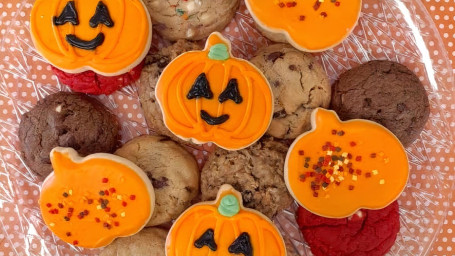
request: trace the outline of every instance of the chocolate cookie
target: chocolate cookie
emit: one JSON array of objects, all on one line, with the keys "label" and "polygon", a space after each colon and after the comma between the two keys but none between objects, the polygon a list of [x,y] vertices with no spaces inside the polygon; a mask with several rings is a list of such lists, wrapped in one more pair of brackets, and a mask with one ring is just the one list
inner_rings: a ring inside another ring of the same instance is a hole
[{"label": "chocolate cookie", "polygon": [[134,255],[141,256],[149,255],[158,256],[165,256],[165,244],[167,233],[167,231],[159,228],[145,228],[137,234],[128,237],[118,238],[111,244],[106,247],[101,251],[100,256],[130,256]]},{"label": "chocolate cookie", "polygon": [[395,202],[385,208],[380,210],[361,210],[349,218],[337,219],[331,219],[318,216],[311,213],[304,208],[300,207],[297,214],[297,221],[304,237],[311,249],[312,253],[316,256],[350,255],[361,256],[381,256],[386,254],[394,244],[400,227],[398,202]]},{"label": "chocolate cookie", "polygon": [[274,95],[274,113],[272,122],[267,133],[277,138],[288,139],[293,139],[302,133],[311,129],[311,123],[310,119],[312,110],[318,107],[328,108],[330,102],[331,90],[329,80],[323,68],[314,58],[311,54],[302,52],[287,44],[275,44],[262,49],[256,55],[251,61],[255,65],[261,70],[269,81]]},{"label": "chocolate cookie", "polygon": [[210,156],[201,173],[201,184],[202,200],[206,201],[215,199],[219,187],[224,184],[230,184],[237,190],[242,193],[243,201],[245,206],[259,211],[270,218],[273,218],[277,213],[290,205],[293,200],[286,188],[283,176],[283,170],[285,158],[288,146],[271,138],[265,138],[245,149],[234,151],[227,151],[223,149],[218,149]]},{"label": "chocolate cookie", "polygon": [[240,0],[194,0],[182,1],[144,0],[153,21],[153,25],[157,32],[161,34],[165,39],[172,40],[184,39],[195,40],[205,39],[210,34],[215,31],[221,31],[232,19],[240,4]]},{"label": "chocolate cookie", "polygon": [[159,136],[144,135],[135,138],[128,142],[114,153],[133,162],[146,172],[153,185],[155,193],[155,210],[147,226],[154,226],[166,223],[176,218],[191,204],[191,200],[197,196],[199,189],[199,171],[197,163],[193,156],[183,148],[168,138]]},{"label": "chocolate cookie", "polygon": [[52,172],[52,168],[49,155],[51,150],[57,146],[74,148],[80,155],[84,156],[95,153],[103,152],[108,153],[113,152],[118,144],[119,134],[119,128],[116,117],[107,110],[101,103],[94,99],[83,94],[60,92],[48,96],[38,102],[36,106],[30,111],[23,115],[21,121],[19,128],[19,138],[21,145],[21,149],[25,162],[29,168],[41,177],[45,177]]},{"label": "chocolate cookie", "polygon": [[343,73],[333,87],[331,108],[334,109],[342,120],[354,119],[358,118],[363,119],[368,119],[379,123],[385,126],[395,134],[405,146],[411,145],[421,132],[428,119],[430,111],[428,97],[424,87],[417,76],[410,70],[401,64],[389,61],[371,61]]},{"label": "chocolate cookie", "polygon": [[148,125],[150,129],[159,134],[168,136],[175,139],[176,137],[167,128],[164,123],[161,109],[155,97],[155,88],[159,77],[164,69],[174,58],[187,51],[196,50],[200,50],[201,48],[198,44],[184,40],[180,40],[168,47],[160,49],[158,52],[146,57],[146,61],[140,79],[139,97],[144,114]]}]

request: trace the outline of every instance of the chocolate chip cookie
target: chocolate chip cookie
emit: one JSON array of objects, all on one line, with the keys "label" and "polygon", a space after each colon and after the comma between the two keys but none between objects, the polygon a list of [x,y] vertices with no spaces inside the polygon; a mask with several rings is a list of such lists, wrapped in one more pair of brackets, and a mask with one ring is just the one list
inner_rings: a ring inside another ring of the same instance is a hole
[{"label": "chocolate chip cookie", "polygon": [[140,79],[139,97],[144,114],[148,125],[151,130],[161,135],[165,135],[174,139],[178,138],[168,130],[164,123],[161,109],[155,97],[155,88],[159,77],[166,66],[174,59],[181,54],[188,51],[203,49],[199,44],[184,40],[180,40],[168,47],[160,49],[157,53],[152,54],[146,57],[145,65],[142,71]]},{"label": "chocolate chip cookie", "polygon": [[274,95],[274,113],[272,122],[267,133],[277,138],[286,139],[294,139],[302,133],[311,129],[311,116],[312,110],[318,107],[328,108],[330,102],[331,90],[329,80],[324,70],[311,54],[302,52],[287,44],[275,44],[262,49],[256,53],[255,57],[250,61],[261,70],[269,81]]},{"label": "chocolate chip cookie", "polygon": [[155,193],[155,210],[147,226],[154,226],[166,223],[178,217],[190,204],[192,199],[197,196],[199,189],[199,171],[197,163],[193,156],[182,147],[166,137],[158,136],[145,135],[135,138],[128,142],[114,153],[133,162],[146,172],[153,185]]},{"label": "chocolate chip cookie", "polygon": [[102,152],[109,153],[113,152],[118,144],[119,136],[119,127],[116,117],[103,105],[95,99],[83,94],[60,92],[48,96],[37,103],[35,107],[23,115],[19,127],[19,138],[23,157],[26,164],[30,169],[43,178],[52,172],[52,168],[49,155],[51,150],[56,146],[74,148],[80,155],[85,156],[90,154]]},{"label": "chocolate chip cookie", "polygon": [[272,138],[268,137],[262,139],[248,148],[236,151],[227,151],[223,149],[218,149],[210,156],[201,173],[201,184],[202,200],[206,201],[215,199],[219,187],[224,184],[230,184],[242,194],[243,200],[245,206],[259,211],[270,218],[273,218],[277,213],[290,205],[293,200],[286,188],[283,176],[283,170],[285,158],[288,147],[287,145]]},{"label": "chocolate chip cookie", "polygon": [[371,61],[343,73],[333,87],[331,108],[334,109],[342,120],[354,119],[358,118],[371,120],[379,123],[383,125],[395,134],[405,147],[411,145],[421,132],[428,119],[430,111],[428,97],[424,87],[417,76],[405,66],[394,62],[393,61]]},{"label": "chocolate chip cookie", "polygon": [[144,0],[153,21],[154,29],[165,38],[169,40],[187,39],[192,40],[198,40],[206,38],[210,34],[215,31],[221,31],[232,19],[240,4],[240,0],[189,0],[185,1],[169,0]]},{"label": "chocolate chip cookie", "polygon": [[106,247],[101,251],[100,256],[130,256],[134,255],[141,256],[146,255],[161,256],[165,256],[165,243],[167,235],[167,231],[159,228],[155,228],[145,228],[138,233],[132,236],[126,237],[118,238],[111,244]]}]

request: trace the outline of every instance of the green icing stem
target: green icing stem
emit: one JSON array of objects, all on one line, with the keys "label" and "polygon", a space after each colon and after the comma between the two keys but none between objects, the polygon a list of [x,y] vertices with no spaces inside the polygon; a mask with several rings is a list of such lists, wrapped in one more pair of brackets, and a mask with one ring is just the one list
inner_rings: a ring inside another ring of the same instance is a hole
[{"label": "green icing stem", "polygon": [[218,212],[222,215],[226,217],[231,217],[235,215],[240,211],[240,206],[237,197],[236,197],[233,195],[225,195],[221,200],[220,204],[218,208]]},{"label": "green icing stem", "polygon": [[220,44],[216,44],[211,47],[209,52],[208,55],[209,58],[215,60],[225,60],[229,59],[230,55],[227,47],[225,44],[219,43]]}]

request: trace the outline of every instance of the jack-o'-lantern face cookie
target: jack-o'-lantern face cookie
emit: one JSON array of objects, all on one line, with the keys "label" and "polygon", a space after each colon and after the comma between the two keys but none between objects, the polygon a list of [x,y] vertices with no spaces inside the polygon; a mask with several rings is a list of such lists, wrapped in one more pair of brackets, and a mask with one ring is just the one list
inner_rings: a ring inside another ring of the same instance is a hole
[{"label": "jack-o'-lantern face cookie", "polygon": [[313,213],[327,218],[341,218],[350,216],[360,209],[382,209],[398,198],[407,183],[409,170],[407,155],[400,141],[388,130],[379,124],[366,120],[360,120],[340,121],[335,112],[319,108],[312,112],[312,130],[303,134],[295,140],[289,149],[285,163],[285,182],[291,194],[298,202],[302,206]]},{"label": "jack-o'-lantern face cookie", "polygon": [[101,75],[112,76],[126,73],[141,62],[149,50],[152,34],[151,30],[152,26],[148,12],[141,0],[95,0],[37,0],[33,7],[31,15],[31,32],[33,41],[38,52],[54,66],[68,73],[78,73],[88,70],[92,70]]},{"label": "jack-o'-lantern face cookie", "polygon": [[138,232],[144,227],[151,217],[155,206],[155,197],[152,184],[145,173],[133,163],[123,158],[111,154],[99,153],[93,154],[83,158],[78,156],[76,151],[71,148],[63,148],[57,147],[52,150],[50,156],[54,172],[47,177],[42,186],[39,202],[42,216],[45,223],[54,234],[67,243],[87,248],[96,248],[105,246],[111,243],[115,238],[129,236]]},{"label": "jack-o'-lantern face cookie", "polygon": [[348,36],[355,26],[359,17],[361,9],[361,0],[296,0],[292,1],[284,0],[246,0],[245,2],[251,14],[260,27],[273,35],[273,37],[284,37],[291,44],[298,49],[309,52],[323,51],[332,47],[338,44]]},{"label": "jack-o'-lantern face cookie", "polygon": [[191,207],[180,216],[173,225],[168,235],[166,242],[166,256],[190,255],[195,256],[239,255],[250,256],[286,256],[286,250],[283,239],[274,224],[265,216],[254,210],[243,207],[241,194],[231,186],[226,184],[221,186],[215,201],[211,202],[202,202]]},{"label": "jack-o'-lantern face cookie", "polygon": [[169,64],[160,77],[156,89],[156,97],[162,110],[165,124],[170,131],[183,139],[190,140],[196,143],[213,142],[224,149],[235,150],[249,146],[260,138],[267,130],[271,121],[273,112],[273,98],[269,83],[260,71],[247,61],[232,57],[230,50],[230,43],[218,33],[214,32],[208,39],[204,50],[188,52],[181,55]]}]

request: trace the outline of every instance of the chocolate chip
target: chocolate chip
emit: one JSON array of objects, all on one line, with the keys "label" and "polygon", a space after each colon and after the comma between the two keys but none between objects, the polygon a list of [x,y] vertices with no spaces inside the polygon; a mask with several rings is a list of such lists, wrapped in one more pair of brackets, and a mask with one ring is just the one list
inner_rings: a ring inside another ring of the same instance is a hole
[{"label": "chocolate chip", "polygon": [[251,202],[253,199],[253,193],[251,191],[247,190],[246,190],[242,192],[242,197],[244,202],[247,203]]},{"label": "chocolate chip", "polygon": [[294,65],[289,65],[289,67],[288,68],[292,71],[294,71],[298,68]]},{"label": "chocolate chip", "polygon": [[312,62],[308,65],[308,69],[310,70],[314,69],[313,68],[314,63]]},{"label": "chocolate chip", "polygon": [[372,102],[371,98],[365,98],[363,103],[363,107],[370,107]]},{"label": "chocolate chip", "polygon": [[273,82],[273,85],[276,87],[278,87],[282,84],[277,80]]},{"label": "chocolate chip", "polygon": [[164,187],[168,186],[168,178],[164,177],[160,177],[162,178],[156,179],[152,178],[152,184],[155,189],[160,189]]},{"label": "chocolate chip", "polygon": [[158,67],[160,68],[164,68],[168,65],[170,61],[168,57],[164,57],[164,56],[162,57],[156,62]]},{"label": "chocolate chip", "polygon": [[267,60],[270,61],[275,62],[278,58],[282,58],[283,55],[284,57],[284,53],[280,52],[276,52],[272,53],[267,56]]},{"label": "chocolate chip", "polygon": [[273,118],[282,118],[286,116],[286,111],[283,109],[279,111],[273,113]]},{"label": "chocolate chip", "polygon": [[161,142],[170,141],[172,140],[168,137],[166,136],[164,137],[159,140]]},{"label": "chocolate chip", "polygon": [[404,103],[401,103],[397,104],[397,110],[400,112],[402,112],[406,110],[406,105]]}]

